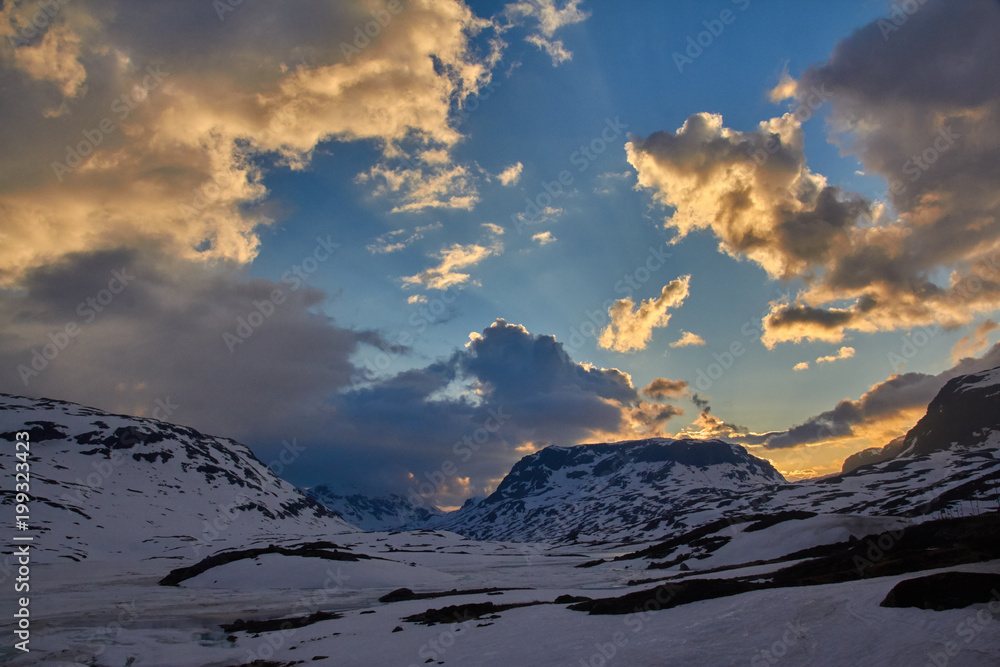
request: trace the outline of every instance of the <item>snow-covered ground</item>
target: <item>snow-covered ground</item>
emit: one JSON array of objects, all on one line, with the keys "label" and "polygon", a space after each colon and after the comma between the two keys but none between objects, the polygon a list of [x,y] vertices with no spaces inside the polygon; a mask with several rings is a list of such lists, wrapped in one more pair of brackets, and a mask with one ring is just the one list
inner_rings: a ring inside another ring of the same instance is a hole
[{"label": "snow-covered ground", "polygon": [[[979,501],[995,499],[1000,461],[1000,430],[987,430],[963,444],[868,466],[854,473],[797,484],[773,483],[768,469],[741,449],[718,443],[706,449],[651,440],[626,446],[619,456],[612,445],[544,451],[510,476],[502,503],[470,503],[463,518],[483,530],[493,526],[513,537],[551,536],[555,543],[479,541],[437,528],[388,533],[360,531],[290,486],[240,443],[153,420],[117,416],[73,404],[0,396],[0,438],[30,427],[33,452],[31,522],[37,541],[32,552],[30,654],[19,653],[12,639],[0,645],[0,662],[11,665],[170,666],[219,667],[255,663],[260,667],[292,665],[569,665],[574,667],[669,665],[1000,666],[1000,600],[945,612],[879,606],[894,584],[929,571],[834,584],[764,589],[665,609],[647,593],[632,614],[598,616],[572,610],[560,596],[614,597],[647,591],[666,579],[746,578],[762,581],[781,568],[817,555],[804,549],[882,535],[891,549],[893,531],[937,516],[956,498],[977,514],[992,507]],[[484,603],[519,606],[430,626],[403,619],[435,608]],[[302,618],[326,611],[312,623],[257,633],[221,627],[236,622]],[[229,557],[173,586],[158,584],[170,572],[223,552]],[[17,563],[0,557],[0,606],[17,609],[13,584]],[[458,591],[462,594],[388,602],[379,599],[402,587],[419,594]],[[1000,573],[1000,559],[947,569]],[[14,617],[0,615],[0,635],[13,638]]]},{"label": "snow-covered ground", "polygon": [[[429,609],[473,602],[504,604],[553,600],[563,594],[602,597],[650,588],[625,586],[628,579],[652,574],[639,561],[623,561],[585,569],[574,567],[597,554],[568,554],[515,544],[473,542],[451,533],[352,534],[350,549],[395,561],[332,562],[303,568],[301,558],[267,555],[239,566],[267,570],[266,577],[229,569],[231,588],[202,587],[210,572],[177,588],[156,585],[170,566],[160,559],[131,563],[93,561],[36,566],[33,575],[34,594],[32,654],[19,655],[7,648],[0,658],[11,665],[169,665],[216,666],[245,664],[256,659],[321,665],[400,666],[431,664],[470,665],[816,665],[925,666],[947,657],[947,664],[974,667],[1000,664],[1000,604],[941,612],[878,606],[893,585],[911,574],[830,585],[758,591],[666,609],[615,616],[593,616],[567,609],[567,604],[549,604],[504,610],[495,618],[428,626],[401,620]],[[343,617],[295,629],[260,634],[232,633],[233,642],[219,626],[232,621],[306,615],[318,610],[337,612]],[[401,584],[417,592],[482,588],[531,588],[381,604],[378,598]],[[1000,560],[952,568],[972,572],[1000,572]],[[2,631],[9,637],[10,624],[4,621]]]}]

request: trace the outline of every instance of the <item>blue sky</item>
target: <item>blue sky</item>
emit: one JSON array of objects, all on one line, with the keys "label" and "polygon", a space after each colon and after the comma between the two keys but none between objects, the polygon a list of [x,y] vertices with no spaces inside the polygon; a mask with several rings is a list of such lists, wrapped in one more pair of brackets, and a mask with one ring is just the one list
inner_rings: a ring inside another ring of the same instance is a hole
[{"label": "blue sky", "polygon": [[[2,391],[63,398],[142,415],[166,395],[181,405],[171,419],[249,442],[265,460],[289,437],[308,443],[306,453],[283,473],[304,486],[330,481],[374,492],[397,491],[441,463],[502,397],[553,410],[491,432],[492,448],[428,495],[445,506],[490,489],[515,459],[543,445],[680,433],[740,441],[793,477],[833,472],[847,455],[905,432],[950,373],[993,360],[995,298],[989,263],[998,243],[996,206],[976,183],[995,162],[996,92],[988,93],[995,50],[981,34],[997,21],[995,4],[969,0],[954,11],[933,0],[913,11],[875,0],[836,3],[735,1],[602,3],[582,2],[292,3],[283,15],[249,1],[220,12],[178,2],[157,14],[81,1],[30,29],[38,8],[27,2],[4,6],[3,83],[23,94],[5,111],[4,141],[21,159],[3,166],[0,197],[9,245],[2,294],[7,303]],[[43,364],[36,356],[115,263],[138,270],[136,282]],[[108,117],[109,102],[156,64],[167,71],[86,157],[62,174],[54,166]],[[903,194],[888,192],[907,162],[953,125],[961,129]],[[237,328],[276,288],[283,297],[244,340]],[[781,140],[763,163],[752,160],[771,132]],[[516,224],[531,202],[552,206],[547,214]],[[667,393],[647,391],[658,378],[678,383]],[[297,266],[309,273],[304,286],[288,281]],[[359,49],[355,37],[366,27],[375,35]],[[960,292],[977,275],[987,288]],[[184,51],[164,38],[184,34]],[[814,91],[831,91],[813,111]]]}]

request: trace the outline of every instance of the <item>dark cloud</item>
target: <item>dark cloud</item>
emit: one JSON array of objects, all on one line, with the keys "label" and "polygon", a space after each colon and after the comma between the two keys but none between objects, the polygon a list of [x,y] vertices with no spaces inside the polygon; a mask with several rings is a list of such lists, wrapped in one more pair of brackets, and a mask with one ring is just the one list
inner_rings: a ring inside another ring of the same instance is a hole
[{"label": "dark cloud", "polygon": [[641,393],[655,399],[661,399],[671,397],[679,397],[685,395],[689,389],[688,383],[683,380],[672,380],[664,378],[657,378],[640,391]]},{"label": "dark cloud", "polygon": [[[473,337],[468,346],[444,360],[421,369],[409,370],[369,387],[340,394],[332,400],[335,415],[317,460],[330,462],[316,470],[300,470],[296,473],[300,482],[310,484],[331,480],[346,486],[359,476],[367,480],[367,490],[387,491],[408,488],[421,492],[420,484],[432,484],[438,496],[427,500],[458,505],[468,495],[481,495],[497,484],[515,460],[537,447],[552,444],[572,445],[605,433],[616,433],[629,426],[657,427],[683,411],[676,407],[641,403],[629,377],[617,369],[600,369],[574,362],[552,336],[531,334],[522,326],[499,320]],[[474,393],[458,391],[462,387],[474,387]]]},{"label": "dark cloud", "polygon": [[[5,392],[67,399],[123,413],[149,415],[160,399],[180,404],[174,420],[213,433],[239,438],[279,436],[281,425],[309,417],[324,395],[348,385],[354,368],[348,360],[361,342],[385,345],[376,333],[345,330],[314,310],[326,297],[316,289],[260,279],[247,280],[242,271],[224,264],[210,268],[200,263],[171,258],[154,250],[126,250],[70,255],[58,263],[28,273],[20,290],[0,292],[0,316],[5,334],[0,340],[0,384]],[[52,353],[60,342],[63,348],[36,373],[22,376],[26,368],[32,370],[33,351]],[[78,327],[74,336],[66,335],[66,325]]]},{"label": "dark cloud", "polygon": [[[379,333],[344,329],[317,311],[327,295],[311,287],[251,279],[232,266],[209,267],[146,249],[70,255],[57,264],[28,272],[22,290],[0,292],[0,391],[17,395],[46,396],[75,401],[115,412],[151,416],[189,425],[205,432],[240,439],[290,481],[304,485],[331,483],[372,493],[398,492],[430,483],[426,501],[458,505],[466,496],[487,492],[523,454],[548,444],[570,445],[635,428],[654,429],[684,411],[674,406],[642,403],[627,373],[574,362],[553,336],[533,335],[521,326],[498,320],[451,357],[360,386],[351,384],[358,370],[350,360],[361,344],[389,348]],[[34,350],[53,357],[32,368]],[[67,323],[77,326],[66,335]]]},{"label": "dark cloud", "polygon": [[924,409],[947,382],[954,377],[1000,366],[1000,343],[979,359],[966,358],[951,368],[936,375],[912,372],[894,376],[874,386],[857,400],[844,399],[832,409],[819,414],[785,431],[734,436],[741,443],[749,445],[761,445],[770,449],[797,447],[812,443],[855,435],[856,428],[862,426],[873,426],[882,421],[896,417],[905,411]]},{"label": "dark cloud", "polygon": [[709,401],[705,398],[701,397],[699,394],[695,393],[691,398],[692,401],[701,411],[710,412],[710,408]]},{"label": "dark cloud", "polygon": [[674,417],[684,415],[685,411],[678,406],[655,404],[643,404],[640,409],[633,412],[631,418],[638,423],[647,428],[660,428],[668,421]]}]

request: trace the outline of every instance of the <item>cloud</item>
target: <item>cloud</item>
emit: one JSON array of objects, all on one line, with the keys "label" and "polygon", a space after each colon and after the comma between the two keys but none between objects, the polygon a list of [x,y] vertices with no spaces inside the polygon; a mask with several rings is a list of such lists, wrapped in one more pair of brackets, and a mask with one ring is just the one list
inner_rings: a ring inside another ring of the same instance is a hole
[{"label": "cloud", "polygon": [[480,200],[474,174],[464,165],[447,165],[430,168],[424,167],[418,168],[392,167],[381,162],[356,177],[357,183],[375,183],[373,194],[377,197],[390,195],[398,202],[390,211],[394,213],[410,213],[437,209],[472,210]]},{"label": "cloud", "polygon": [[832,363],[841,360],[852,358],[856,352],[855,348],[846,346],[840,348],[835,355],[822,356],[816,359],[816,364]]},{"label": "cloud", "polygon": [[375,239],[373,243],[366,246],[366,249],[373,254],[387,254],[397,252],[406,248],[413,244],[414,242],[423,238],[425,233],[429,231],[435,231],[442,228],[442,223],[438,222],[432,224],[423,226],[418,226],[406,237],[407,231],[403,229],[394,230],[381,235]]},{"label": "cloud", "polygon": [[768,94],[770,100],[776,103],[794,97],[797,89],[797,85],[795,81],[790,75],[788,71],[786,62],[781,75],[779,83]]},{"label": "cloud", "polygon": [[844,399],[832,409],[821,413],[787,430],[760,434],[749,434],[734,436],[744,444],[762,446],[769,449],[789,448],[855,438],[865,438],[876,444],[882,444],[904,433],[926,412],[927,406],[948,380],[958,376],[1000,366],[1000,345],[995,345],[985,356],[976,359],[965,358],[949,369],[935,375],[914,372],[891,376],[886,380],[873,386],[857,400]]},{"label": "cloud", "polygon": [[967,335],[959,339],[952,348],[951,353],[953,361],[958,361],[967,357],[972,357],[988,347],[990,338],[989,334],[996,330],[1000,327],[997,323],[988,319],[978,325],[971,336]]},{"label": "cloud", "polygon": [[796,364],[793,368],[794,371],[801,371],[806,370],[810,368],[810,363],[805,361]]},{"label": "cloud", "polygon": [[704,410],[699,415],[690,425],[677,434],[677,438],[709,439],[731,437],[734,432],[733,427],[721,419],[713,415],[708,410]]},{"label": "cloud", "polygon": [[557,240],[554,236],[551,231],[546,231],[539,233],[535,234],[531,237],[532,241],[539,243],[539,245],[543,246],[556,241]]},{"label": "cloud", "polygon": [[709,401],[707,399],[696,393],[692,395],[691,400],[701,411],[710,411]]},{"label": "cloud", "polygon": [[482,223],[481,227],[483,227],[491,234],[495,236],[501,236],[505,234],[504,228],[494,223]]},{"label": "cloud", "polygon": [[838,343],[843,340],[845,326],[856,319],[854,309],[823,309],[803,305],[783,306],[777,303],[771,303],[771,310],[763,320],[764,332],[761,338],[763,344],[771,350],[777,342],[800,342],[804,340]]},{"label": "cloud", "polygon": [[689,293],[690,276],[684,276],[665,285],[658,297],[644,300],[637,306],[631,298],[617,300],[608,310],[610,322],[601,332],[598,341],[600,347],[622,352],[645,349],[652,335],[653,329],[667,326],[670,319],[669,309],[681,306]]},{"label": "cloud", "polygon": [[[1000,176],[1000,48],[992,38],[1000,28],[1000,7],[994,2],[975,0],[958,4],[929,0],[888,41],[875,21],[838,44],[827,61],[810,67],[794,82],[784,77],[774,97],[790,96],[793,111],[763,122],[753,131],[740,131],[725,127],[720,116],[706,113],[692,115],[680,129],[630,141],[626,150],[642,187],[674,212],[664,221],[681,238],[696,230],[709,230],[718,238],[720,251],[758,263],[773,279],[801,279],[805,286],[791,302],[773,302],[762,339],[769,348],[780,342],[819,341],[839,343],[848,331],[871,333],[939,324],[952,329],[1000,308],[1000,206],[991,186]],[[889,202],[876,202],[828,183],[825,177],[810,170],[805,161],[802,124],[828,101],[831,140],[862,162],[864,173],[883,178],[889,189]]]},{"label": "cloud", "polygon": [[[19,45],[14,51],[14,63],[34,80],[41,81],[50,81],[55,84],[64,98],[75,98],[81,93],[86,79],[86,71],[80,60],[82,39],[64,21],[58,19],[48,28],[40,40]],[[23,13],[27,6],[16,7],[12,2],[5,11],[6,26],[12,29],[16,23],[20,29],[16,32],[4,30],[5,35],[16,35],[29,28],[34,28],[28,15]],[[37,11],[37,7],[32,7],[27,11]]]},{"label": "cloud", "polygon": [[[158,400],[180,405],[170,420],[216,434],[259,442],[290,437],[300,432],[294,424],[308,422],[322,397],[349,385],[354,368],[349,359],[364,345],[387,346],[376,333],[344,329],[316,311],[326,295],[296,279],[286,282],[252,279],[232,263],[209,266],[152,249],[123,249],[70,255],[57,263],[28,272],[20,290],[0,291],[0,391],[21,395],[54,396],[124,414],[150,415]],[[62,349],[55,356],[43,348],[55,339]],[[43,365],[34,352],[43,352],[52,358]]]},{"label": "cloud", "polygon": [[672,380],[664,378],[657,378],[640,391],[641,393],[655,399],[661,399],[670,397],[674,398],[683,396],[687,394],[689,390],[688,382],[681,380]]},{"label": "cloud", "polygon": [[520,180],[523,170],[523,165],[520,161],[504,169],[497,177],[500,180],[501,184],[508,187],[516,185]]},{"label": "cloud", "polygon": [[618,431],[623,435],[613,436],[607,439],[618,440],[622,437],[634,438],[663,437],[663,429],[667,421],[675,417],[684,415],[685,411],[678,406],[640,401],[636,406],[624,408],[622,414],[625,426]]},{"label": "cloud", "polygon": [[[809,170],[804,161],[802,129],[791,114],[761,123],[755,132],[739,132],[724,127],[721,115],[701,113],[690,116],[675,133],[657,132],[644,140],[635,138],[626,145],[628,159],[638,173],[638,186],[651,190],[659,202],[674,209],[665,226],[676,231],[679,239],[698,229],[711,229],[720,240],[719,249],[733,256],[751,258],[776,279],[799,275],[836,245],[846,241],[846,226],[869,206],[862,198],[846,195]],[[754,158],[762,153],[767,159],[759,163]]]},{"label": "cloud", "polygon": [[451,287],[469,283],[474,284],[479,284],[472,280],[470,274],[458,271],[477,264],[488,257],[502,252],[502,245],[495,243],[489,246],[474,244],[464,245],[455,243],[434,255],[441,261],[438,265],[411,276],[402,278],[404,286],[421,286],[427,289],[445,290]]},{"label": "cloud", "polygon": [[516,214],[520,223],[525,224],[540,224],[548,222],[555,222],[565,213],[565,209],[549,206],[544,207],[546,208],[541,209],[537,215],[531,216],[522,211]]},{"label": "cloud", "polygon": [[[380,474],[387,489],[413,488],[408,474],[413,473],[416,482],[427,482],[449,461],[457,470],[428,502],[459,505],[467,493],[481,495],[525,453],[552,444],[569,445],[608,438],[610,434],[632,434],[636,428],[648,433],[662,425],[676,410],[667,405],[651,406],[640,401],[628,375],[616,369],[603,369],[573,361],[555,337],[530,333],[525,327],[499,319],[482,331],[471,334],[469,344],[446,359],[390,377],[369,387],[339,395],[335,401],[337,427],[322,435],[328,441],[331,477],[350,479],[352,460],[366,462]],[[451,489],[453,477],[470,477],[469,489]],[[344,456],[346,452],[356,452],[356,458]],[[495,416],[503,418],[498,427]]]},{"label": "cloud", "polygon": [[683,331],[680,339],[670,344],[670,348],[677,348],[693,346],[704,346],[708,343],[700,336],[691,332]]},{"label": "cloud", "polygon": [[[498,320],[445,359],[359,383],[365,370],[351,361],[367,354],[406,355],[407,350],[391,346],[376,332],[347,330],[319,312],[326,295],[297,281],[250,280],[236,264],[210,266],[153,250],[137,251],[129,249],[67,256],[61,263],[29,272],[22,291],[0,291],[0,392],[59,397],[119,413],[150,416],[160,404],[176,406],[168,419],[210,433],[243,439],[265,462],[279,453],[283,439],[304,449],[299,460],[282,471],[286,477],[302,485],[359,483],[370,493],[400,492],[426,480],[449,461],[457,468],[427,501],[459,505],[468,493],[480,494],[518,459],[527,443],[571,445],[612,434],[652,433],[680,410],[642,402],[627,373],[574,362],[554,336],[533,335],[522,326]],[[32,366],[33,353],[55,340],[64,347],[24,387],[17,366]],[[126,282],[109,301],[99,296],[117,274]],[[99,313],[87,305],[87,298],[100,298]],[[68,321],[78,326],[62,341]],[[227,344],[226,333],[243,341]],[[457,480],[468,477],[468,488]]]},{"label": "cloud", "polygon": [[[462,137],[453,124],[455,109],[489,81],[499,46],[483,54],[471,42],[494,25],[455,0],[412,0],[362,51],[345,53],[340,44],[354,42],[354,27],[371,20],[366,2],[304,4],[293,13],[268,6],[240,5],[220,23],[212,4],[185,0],[166,4],[153,16],[121,1],[81,2],[63,6],[38,37],[15,49],[7,38],[0,41],[7,67],[0,69],[0,83],[8,100],[0,111],[0,176],[6,184],[0,196],[0,213],[7,234],[20,241],[0,246],[0,284],[12,285],[28,270],[72,253],[104,249],[108,239],[135,248],[155,243],[188,260],[250,262],[259,251],[259,229],[274,219],[265,203],[264,167],[306,168],[318,147],[330,141],[368,141],[382,149],[385,161],[365,172],[360,180],[374,184],[376,194],[394,197],[394,210],[467,209],[477,202],[474,168],[439,161]],[[0,32],[15,35],[35,7],[7,2],[0,11]],[[410,152],[419,157],[397,165]]]},{"label": "cloud", "polygon": [[527,23],[536,23],[535,30],[524,39],[547,53],[552,59],[554,66],[572,60],[572,53],[567,50],[562,41],[553,38],[556,31],[565,26],[582,22],[591,16],[588,12],[579,9],[580,0],[564,0],[563,7],[558,8],[558,0],[526,0],[509,4],[505,8],[505,14],[512,23],[520,25]]}]

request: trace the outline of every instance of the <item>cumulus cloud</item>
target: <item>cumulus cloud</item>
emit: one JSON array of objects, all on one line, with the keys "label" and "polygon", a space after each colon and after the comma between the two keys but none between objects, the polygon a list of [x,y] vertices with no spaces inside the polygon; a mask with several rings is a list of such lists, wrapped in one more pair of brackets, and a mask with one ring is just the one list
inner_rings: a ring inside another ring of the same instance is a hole
[{"label": "cumulus cloud", "polygon": [[531,237],[532,241],[536,241],[539,245],[543,246],[556,241],[556,237],[553,235],[551,231],[546,231],[539,233],[535,234]]},{"label": "cumulus cloud", "polygon": [[676,341],[670,344],[670,348],[677,348],[693,346],[705,346],[707,343],[702,337],[697,334],[691,332],[683,331],[682,333],[682,337]]},{"label": "cumulus cloud", "polygon": [[951,351],[952,359],[955,361],[976,355],[990,345],[990,334],[1000,327],[997,323],[988,319],[978,325],[972,334],[964,336],[956,342]]},{"label": "cumulus cloud", "polygon": [[[784,341],[842,342],[846,331],[871,332],[904,329],[936,323],[955,328],[1000,307],[1000,207],[991,186],[1000,176],[1000,46],[994,38],[1000,28],[1000,5],[984,0],[956,3],[930,0],[887,40],[876,22],[862,28],[840,43],[826,62],[811,67],[796,80],[784,77],[773,97],[791,96],[795,111],[763,122],[753,131],[739,131],[725,127],[719,115],[703,113],[691,116],[677,132],[661,132],[628,143],[628,158],[638,173],[640,187],[649,189],[660,203],[675,209],[665,223],[681,237],[695,230],[708,229],[719,239],[719,251],[760,264],[772,278],[800,278],[806,285],[792,302],[773,302],[762,339],[768,347]],[[828,100],[831,139],[862,162],[865,173],[885,178],[892,208],[840,188],[809,169],[804,156],[801,119],[811,115]]]},{"label": "cumulus cloud", "polygon": [[659,296],[641,301],[638,307],[630,297],[615,301],[608,311],[610,322],[601,332],[598,341],[602,348],[623,352],[645,349],[652,335],[653,329],[667,326],[671,316],[669,310],[681,306],[689,293],[690,276],[682,276],[663,287]]},{"label": "cumulus cloud", "polygon": [[816,359],[816,364],[832,363],[841,360],[852,358],[856,352],[855,348],[846,346],[839,349],[836,354],[832,355],[823,356]]},{"label": "cumulus cloud", "polygon": [[[414,484],[428,481],[449,460],[458,470],[447,478],[470,477],[469,490],[451,490],[449,484],[436,486],[440,494],[427,502],[460,505],[467,491],[480,496],[526,452],[551,444],[570,445],[623,433],[655,430],[669,418],[670,406],[650,406],[641,402],[628,374],[615,369],[603,369],[573,361],[555,337],[530,333],[525,327],[500,320],[470,336],[470,343],[445,360],[395,375],[370,387],[344,394],[336,399],[337,427],[325,434],[341,456],[331,470],[339,477],[349,478],[350,472],[343,469],[343,451],[356,452],[358,461],[378,461],[378,474],[384,475],[390,488]],[[472,387],[472,392],[460,393],[458,387]]]},{"label": "cumulus cloud", "polygon": [[641,393],[654,399],[673,398],[684,396],[688,393],[689,389],[688,382],[681,380],[672,380],[664,378],[657,378],[640,391]]},{"label": "cumulus cloud", "polygon": [[[11,102],[0,109],[0,142],[8,147],[0,158],[0,175],[7,185],[0,195],[0,213],[7,233],[20,242],[2,244],[0,281],[11,285],[27,270],[71,253],[101,249],[108,238],[135,248],[153,241],[188,259],[248,262],[259,252],[259,227],[270,223],[260,165],[268,163],[304,169],[322,142],[367,140],[382,148],[385,160],[360,176],[379,194],[394,197],[394,210],[467,209],[476,203],[475,171],[437,159],[462,138],[453,125],[454,110],[490,80],[497,49],[482,53],[471,41],[493,25],[456,0],[414,0],[357,54],[341,48],[354,40],[353,27],[371,19],[367,2],[319,3],[288,12],[267,5],[238,7],[220,23],[212,4],[183,0],[167,4],[154,17],[128,3],[79,1],[63,7],[35,39],[16,48],[12,40],[0,40],[6,66],[0,70],[0,84]],[[5,35],[20,35],[28,5],[5,3],[0,28]],[[417,157],[398,165],[409,153]]]},{"label": "cumulus cloud", "polygon": [[455,243],[434,255],[441,261],[438,265],[411,276],[402,278],[404,286],[421,286],[427,289],[445,290],[451,287],[469,284],[479,284],[469,274],[459,271],[477,264],[486,258],[502,252],[502,245],[495,243],[489,246],[474,244],[463,245]]},{"label": "cumulus cloud", "polygon": [[555,66],[572,59],[572,53],[566,49],[562,41],[554,38],[554,33],[564,26],[582,22],[591,16],[588,12],[578,9],[582,0],[564,0],[560,9],[558,0],[525,0],[508,4],[505,8],[505,14],[513,24],[533,24],[536,29],[524,39],[545,52],[551,57]]},{"label": "cumulus cloud", "polygon": [[[762,266],[774,278],[786,278],[803,273],[813,262],[822,258],[836,244],[846,242],[846,227],[869,206],[859,197],[846,195],[809,170],[804,161],[802,128],[791,114],[762,123],[755,131],[741,132],[725,128],[720,114],[701,113],[690,116],[676,132],[658,132],[643,140],[636,137],[626,145],[628,160],[638,172],[639,186],[652,190],[657,200],[675,211],[665,222],[681,238],[698,229],[711,229],[720,240],[719,249],[735,257],[748,257]],[[769,159],[755,160],[761,153]]]},{"label": "cumulus cloud", "polygon": [[523,165],[520,161],[504,169],[497,177],[501,184],[508,187],[516,185],[520,180],[523,170]]},{"label": "cumulus cloud", "polygon": [[810,368],[810,363],[805,361],[796,364],[793,368],[794,371],[801,371],[806,370]]},{"label": "cumulus cloud", "polygon": [[663,437],[665,424],[675,417],[684,415],[685,411],[678,406],[640,401],[636,406],[623,408],[622,415],[625,426],[619,429],[618,433],[607,436],[607,440],[618,440],[625,438]]},{"label": "cumulus cloud", "polygon": [[715,415],[711,414],[710,410],[703,410],[692,423],[677,434],[677,438],[709,439],[730,437],[737,432],[734,427]]}]

